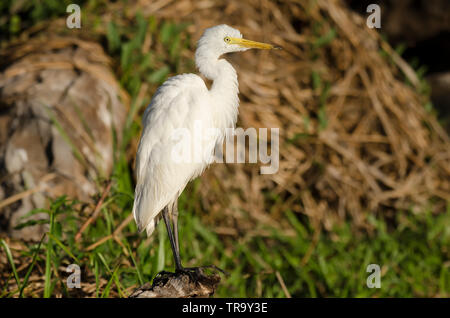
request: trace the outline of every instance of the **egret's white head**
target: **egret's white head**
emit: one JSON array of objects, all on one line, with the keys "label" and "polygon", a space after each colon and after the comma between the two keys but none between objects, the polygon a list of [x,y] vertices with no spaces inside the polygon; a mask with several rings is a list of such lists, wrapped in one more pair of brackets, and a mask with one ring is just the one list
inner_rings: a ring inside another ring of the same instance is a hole
[{"label": "egret's white head", "polygon": [[[242,34],[236,29],[224,24],[206,29],[198,42],[197,49],[195,55],[195,61],[198,68],[203,75],[210,79],[214,79],[224,74],[224,69],[225,69],[230,71],[229,64],[224,61],[219,59],[223,54],[234,52],[245,51],[251,48],[262,49],[279,49],[279,47],[269,44],[243,39]],[[235,69],[231,68],[233,74]]]},{"label": "egret's white head", "polygon": [[251,48],[264,49],[279,49],[279,47],[269,44],[252,41],[243,39],[242,35],[239,30],[233,28],[225,24],[222,24],[206,29],[198,42],[198,45],[196,55],[206,55],[209,57],[218,58],[225,53],[245,51]]}]

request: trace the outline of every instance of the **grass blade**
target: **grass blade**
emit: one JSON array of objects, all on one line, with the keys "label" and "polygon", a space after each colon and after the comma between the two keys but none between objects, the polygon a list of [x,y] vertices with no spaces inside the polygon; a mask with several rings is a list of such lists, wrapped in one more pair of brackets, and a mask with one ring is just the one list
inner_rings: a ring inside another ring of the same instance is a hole
[{"label": "grass blade", "polygon": [[[101,298],[107,298],[109,295],[110,291],[114,278],[115,271],[111,276],[101,295]],[[117,268],[116,269],[117,271]]]},{"label": "grass blade", "polygon": [[[118,292],[121,297],[126,297],[122,290],[123,288],[119,280],[118,279],[117,275],[116,275],[119,268],[119,266],[118,264],[112,273],[110,269],[110,268],[107,264],[106,260],[105,259],[101,253],[96,254],[98,255],[101,261],[107,270],[110,275],[111,273],[111,278],[114,282],[115,283],[118,290]],[[109,281],[107,286],[111,283]],[[104,293],[103,291],[102,298]],[[109,295],[109,291],[108,289],[108,293]]]},{"label": "grass blade", "polygon": [[131,248],[127,241],[126,245],[132,261],[136,269],[137,274],[140,285],[143,285],[144,283],[143,277],[139,267],[134,257]]},{"label": "grass blade", "polygon": [[[51,278],[52,275],[51,270],[51,264],[52,266],[51,258],[53,250],[53,246],[52,241],[50,238],[47,243],[46,257],[45,266],[45,271],[44,292],[44,298],[49,298],[51,294],[52,289]],[[50,235],[53,231],[54,225],[54,218],[55,218],[53,210],[51,210],[50,213],[50,225],[49,233]]]},{"label": "grass blade", "polygon": [[49,237],[70,256],[73,260],[79,264],[81,263],[79,259],[75,256],[73,254],[63,243],[52,234],[50,233],[48,233]]},{"label": "grass blade", "polygon": [[28,282],[29,277],[31,274],[37,259],[37,256],[41,248],[41,245],[45,237],[45,234],[44,234],[38,245],[38,247],[33,255],[32,263],[30,265],[22,283],[21,286],[19,294],[19,298],[22,298],[23,296],[23,292]]},{"label": "grass blade", "polygon": [[10,263],[13,273],[19,289],[20,291],[21,286],[18,273],[17,272],[13,259],[11,252],[7,243],[2,239],[0,242],[4,249],[9,263]]}]

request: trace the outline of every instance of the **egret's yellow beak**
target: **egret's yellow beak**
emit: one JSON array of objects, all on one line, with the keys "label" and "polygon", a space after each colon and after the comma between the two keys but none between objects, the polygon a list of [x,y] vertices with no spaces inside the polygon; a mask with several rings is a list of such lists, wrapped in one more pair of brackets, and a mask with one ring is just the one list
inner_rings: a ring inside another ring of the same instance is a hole
[{"label": "egret's yellow beak", "polygon": [[236,44],[242,47],[249,48],[263,49],[267,50],[274,49],[281,49],[281,47],[272,45],[270,44],[253,41],[241,38],[236,38],[230,37],[230,41],[229,44]]}]

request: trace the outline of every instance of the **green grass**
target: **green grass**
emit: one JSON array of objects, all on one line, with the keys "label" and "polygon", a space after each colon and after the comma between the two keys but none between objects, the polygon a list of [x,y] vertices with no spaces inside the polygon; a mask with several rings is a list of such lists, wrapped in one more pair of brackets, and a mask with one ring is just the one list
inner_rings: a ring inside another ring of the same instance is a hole
[{"label": "green grass", "polygon": [[[450,290],[450,209],[438,216],[425,213],[418,215],[399,212],[395,221],[396,227],[388,230],[387,222],[371,218],[374,228],[372,234],[354,233],[348,225],[343,225],[330,232],[322,232],[314,242],[314,230],[308,222],[301,222],[298,217],[287,210],[284,217],[291,225],[287,232],[255,224],[255,230],[265,234],[248,237],[219,236],[208,226],[201,222],[201,211],[193,211],[191,201],[196,199],[195,193],[188,191],[180,201],[180,241],[183,261],[186,266],[215,264],[231,274],[224,278],[215,296],[220,297],[285,297],[275,273],[279,272],[291,295],[295,297],[402,297],[449,296]],[[18,288],[2,290],[1,297],[18,297],[22,290],[24,296],[36,295],[27,293],[28,278],[31,272],[35,275],[43,275],[44,285],[43,297],[59,295],[67,297],[79,297],[78,291],[66,287],[66,280],[69,274],[60,269],[73,263],[78,264],[83,274],[81,279],[82,285],[98,285],[101,278],[107,282],[93,294],[84,293],[80,296],[125,297],[134,288],[152,279],[156,273],[163,269],[173,269],[174,265],[164,226],[160,224],[155,234],[150,241],[145,239],[145,234],[139,235],[133,222],[126,227],[117,241],[111,239],[91,251],[85,251],[87,247],[112,232],[130,212],[130,208],[121,210],[123,195],[114,187],[107,204],[98,220],[87,228],[79,244],[75,243],[74,236],[83,220],[78,203],[63,197],[55,201],[48,211],[51,225],[46,244],[34,244],[19,253],[22,262],[32,259],[31,264],[18,272],[16,267],[10,268],[13,274],[3,283],[7,286],[17,280]],[[367,274],[366,269],[369,264],[380,264],[381,272],[381,289],[369,289],[366,285]],[[11,253],[7,253],[10,264],[14,264]],[[128,206],[132,204],[131,197],[126,196]],[[7,243],[2,241],[2,247],[8,251]],[[309,259],[305,261],[308,250],[312,250]]]},{"label": "green grass", "polygon": [[[283,230],[254,223],[254,236],[244,232],[238,236],[218,235],[211,224],[204,224],[202,216],[207,213],[198,203],[200,199],[195,187],[202,186],[200,181],[189,185],[179,200],[181,257],[185,266],[216,265],[226,270],[231,275],[222,278],[216,297],[286,297],[277,275],[278,271],[292,297],[387,297],[450,296],[450,208],[438,215],[433,215],[427,211],[417,214],[407,211],[398,211],[394,220],[371,218],[373,229],[370,233],[356,232],[346,223],[330,231],[317,231],[306,218],[286,210],[282,218],[287,227]],[[132,173],[126,152],[132,140],[138,138],[140,127],[140,114],[149,100],[149,95],[142,102],[136,98],[144,82],[154,88],[172,74],[193,70],[192,62],[181,59],[181,51],[189,48],[185,29],[187,25],[138,16],[126,26],[114,20],[106,24],[105,48],[115,60],[115,73],[132,98],[131,107],[124,130],[123,144],[115,144],[115,158],[111,191],[102,204],[100,216],[85,230],[80,241],[75,241],[75,235],[92,212],[90,205],[63,196],[52,201],[48,209],[31,211],[30,214],[46,212],[49,220],[24,221],[23,227],[48,222],[49,230],[40,242],[14,248],[9,246],[6,240],[2,240],[0,250],[6,254],[7,263],[0,272],[0,297],[125,297],[136,287],[150,280],[162,269],[171,270],[174,264],[164,225],[160,224],[151,238],[147,239],[144,233],[138,234],[134,222],[128,223],[116,237],[105,241],[93,249],[88,248],[115,231],[131,212],[134,191]],[[8,19],[0,27],[12,39],[24,26],[16,21],[30,21],[25,26],[50,17],[64,15],[60,7],[52,11],[51,2],[33,14],[38,2],[31,0],[27,6],[18,11],[17,18]],[[328,124],[324,107],[329,87],[316,72],[312,80],[323,106],[319,114],[323,128]],[[369,264],[379,264],[381,268],[381,289],[371,289],[366,286],[367,273],[366,269]],[[70,274],[64,271],[73,262],[81,267],[81,290],[67,288],[66,280]],[[333,40],[336,31],[332,30],[318,38],[313,47],[317,50]],[[142,52],[142,47],[148,34],[161,45],[155,51]],[[12,2],[6,1],[0,5],[2,15],[11,9]],[[277,205],[282,203],[275,193],[266,193]],[[102,1],[88,1],[89,7],[97,8]],[[27,20],[29,14],[37,18]]]}]

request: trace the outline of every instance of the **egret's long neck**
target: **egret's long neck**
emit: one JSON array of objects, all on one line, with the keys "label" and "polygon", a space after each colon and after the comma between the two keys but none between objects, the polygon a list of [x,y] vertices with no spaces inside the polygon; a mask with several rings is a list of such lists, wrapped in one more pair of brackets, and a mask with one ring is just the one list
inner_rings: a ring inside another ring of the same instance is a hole
[{"label": "egret's long neck", "polygon": [[239,92],[237,74],[231,64],[224,59],[219,59],[213,56],[214,55],[198,54],[202,52],[196,52],[196,63],[199,70],[204,76],[213,81],[210,92],[213,103],[212,107],[215,114],[217,128],[230,128],[235,126],[237,119],[239,102],[238,93]]}]

